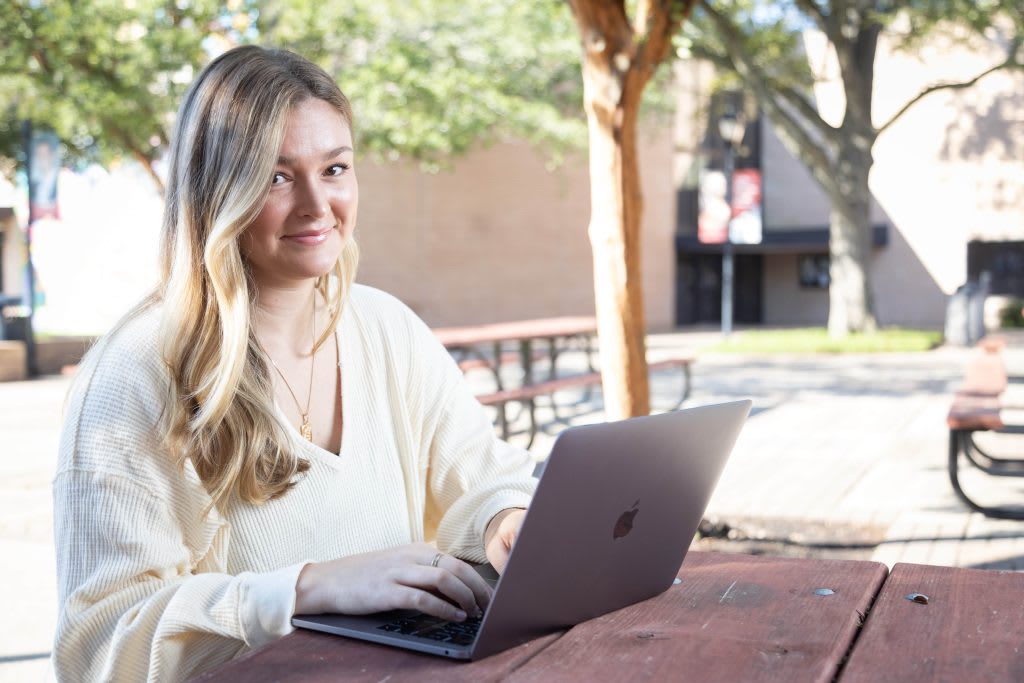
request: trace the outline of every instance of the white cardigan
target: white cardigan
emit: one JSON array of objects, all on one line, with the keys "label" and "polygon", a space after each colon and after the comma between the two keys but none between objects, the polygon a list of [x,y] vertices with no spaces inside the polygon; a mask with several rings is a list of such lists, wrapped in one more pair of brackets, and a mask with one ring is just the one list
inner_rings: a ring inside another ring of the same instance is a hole
[{"label": "white cardigan", "polygon": [[489,519],[503,508],[526,507],[535,488],[530,455],[497,439],[488,417],[467,387],[457,366],[426,325],[401,303],[381,291],[358,285],[351,291],[338,329],[342,370],[343,441],[340,456],[324,451],[292,432],[294,446],[312,467],[285,496],[261,505],[238,504],[201,516],[211,501],[190,464],[182,474],[160,444],[160,416],[167,397],[168,377],[157,345],[159,310],[146,311],[99,344],[86,361],[69,395],[54,488],[55,523],[60,613],[53,658],[54,671],[61,680],[181,680],[290,632],[297,576],[303,564],[420,541],[435,541],[439,549],[472,561],[483,561],[482,535]]}]

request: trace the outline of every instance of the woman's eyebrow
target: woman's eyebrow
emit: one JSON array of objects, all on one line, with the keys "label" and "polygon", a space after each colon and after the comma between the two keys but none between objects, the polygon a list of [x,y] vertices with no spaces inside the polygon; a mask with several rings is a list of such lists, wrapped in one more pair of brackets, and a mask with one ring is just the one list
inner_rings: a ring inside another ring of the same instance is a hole
[{"label": "woman's eyebrow", "polygon": [[[347,151],[349,152],[354,151],[352,147],[347,145],[343,145],[326,152],[322,157],[323,160],[328,160],[337,156]],[[291,157],[280,155],[277,160],[277,164],[289,165],[295,160]]]}]

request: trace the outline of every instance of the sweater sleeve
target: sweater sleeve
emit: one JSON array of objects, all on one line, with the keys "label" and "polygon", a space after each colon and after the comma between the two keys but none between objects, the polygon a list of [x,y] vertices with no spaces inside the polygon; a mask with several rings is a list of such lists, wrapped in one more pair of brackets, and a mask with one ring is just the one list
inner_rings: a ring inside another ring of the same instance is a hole
[{"label": "sweater sleeve", "polygon": [[487,522],[502,509],[528,507],[537,483],[533,475],[534,461],[529,452],[511,445],[499,439],[484,408],[476,399],[454,360],[428,327],[409,311],[409,326],[414,356],[410,363],[410,393],[420,397],[424,413],[422,417],[422,441],[427,461],[427,480],[425,526],[428,532],[436,528],[436,542],[439,549],[470,561],[485,562],[483,538]]},{"label": "sweater sleeve", "polygon": [[215,570],[216,558],[200,558],[182,540],[184,535],[170,510],[171,501],[163,500],[131,480],[105,473],[70,471],[59,474],[54,484],[55,522],[61,611],[54,651],[55,670],[61,680],[163,681],[181,680],[229,659],[248,646],[256,647],[288,633],[294,604],[294,588],[302,563],[267,573],[242,573],[234,577],[221,571],[200,571],[199,564]]},{"label": "sweater sleeve", "polygon": [[226,574],[224,559],[230,526],[213,510],[208,511],[209,498],[191,467],[179,468],[159,445],[158,424],[164,399],[159,366],[136,359],[146,356],[145,340],[128,339],[87,359],[68,399],[53,492],[59,608],[53,663],[59,681],[145,681],[180,680],[289,632],[296,580],[302,563],[265,573]]}]

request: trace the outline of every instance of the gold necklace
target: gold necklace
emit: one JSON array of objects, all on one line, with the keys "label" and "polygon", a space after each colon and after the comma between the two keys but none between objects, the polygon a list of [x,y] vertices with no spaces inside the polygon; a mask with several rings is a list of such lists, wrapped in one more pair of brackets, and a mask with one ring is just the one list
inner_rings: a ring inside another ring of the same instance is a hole
[{"label": "gold necklace", "polygon": [[293,399],[301,416],[300,434],[308,441],[313,442],[312,428],[309,419],[309,415],[312,392],[312,386],[314,374],[316,349],[315,346],[316,328],[315,307],[315,293],[313,300],[313,309],[312,316],[314,345],[311,354],[311,365],[309,386],[305,411],[302,407],[284,374],[273,359],[268,356],[273,366],[280,376]]}]

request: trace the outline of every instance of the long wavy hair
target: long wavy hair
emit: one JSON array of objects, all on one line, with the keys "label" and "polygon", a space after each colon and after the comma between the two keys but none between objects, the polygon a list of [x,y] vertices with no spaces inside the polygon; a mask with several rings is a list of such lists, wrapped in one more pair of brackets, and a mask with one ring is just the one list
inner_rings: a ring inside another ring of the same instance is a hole
[{"label": "long wavy hair", "polygon": [[[259,213],[267,196],[290,109],[306,99],[317,98],[333,105],[354,133],[352,107],[333,79],[318,66],[289,51],[246,46],[228,51],[211,62],[197,77],[181,104],[170,152],[160,260],[161,278],[155,297],[161,305],[160,349],[170,374],[170,398],[165,412],[167,445],[182,466],[189,459],[217,507],[234,498],[257,504],[284,494],[310,465],[296,455],[286,426],[275,410],[269,360],[256,339],[252,322],[256,290],[239,246],[240,237]],[[359,251],[349,238],[333,270],[315,283],[331,310],[330,323],[316,343],[314,351],[328,339],[339,320],[357,268]]]}]

